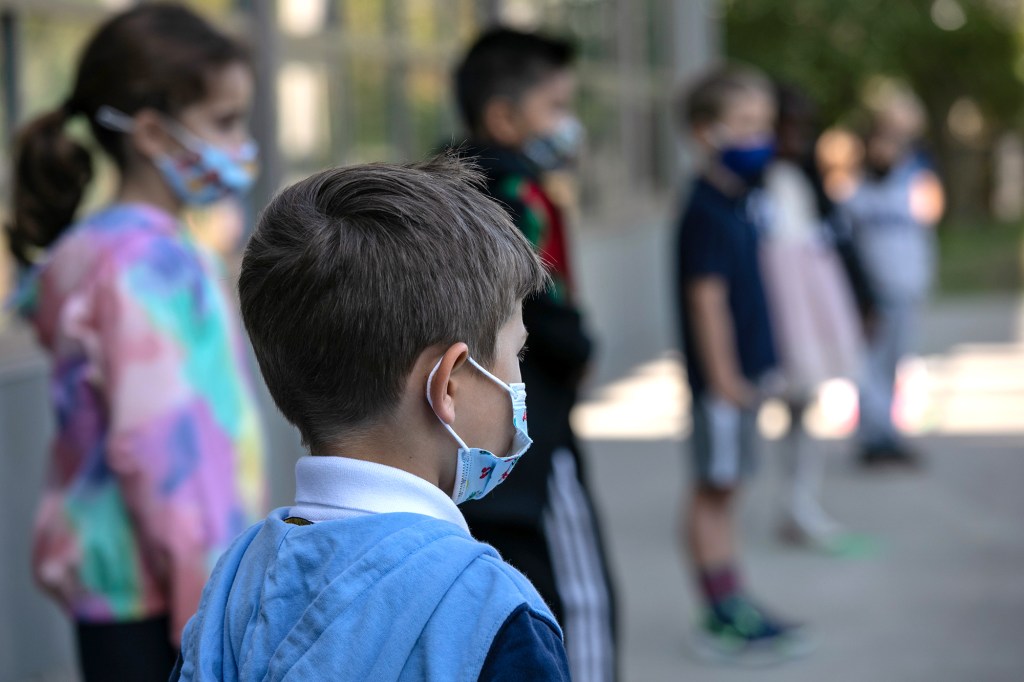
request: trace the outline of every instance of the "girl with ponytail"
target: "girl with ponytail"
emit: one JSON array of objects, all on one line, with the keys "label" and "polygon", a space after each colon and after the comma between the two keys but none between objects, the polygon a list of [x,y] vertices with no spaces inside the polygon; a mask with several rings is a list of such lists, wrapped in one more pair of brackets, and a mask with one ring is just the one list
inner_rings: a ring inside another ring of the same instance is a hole
[{"label": "girl with ponytail", "polygon": [[[195,610],[210,568],[235,535],[264,513],[262,433],[233,299],[222,288],[223,272],[183,231],[180,216],[187,205],[204,204],[244,192],[252,182],[256,155],[246,126],[254,81],[245,50],[188,9],[171,4],[145,4],[109,19],[85,46],[70,95],[59,108],[28,123],[17,137],[13,159],[14,203],[7,239],[18,261],[33,267],[18,302],[53,361],[51,392],[57,425],[48,481],[36,520],[33,563],[36,579],[74,618],[84,680],[166,680],[175,659],[182,627]],[[90,216],[75,216],[93,174],[92,153],[67,133],[69,121],[85,117],[98,147],[115,162],[120,177],[114,202]]]}]

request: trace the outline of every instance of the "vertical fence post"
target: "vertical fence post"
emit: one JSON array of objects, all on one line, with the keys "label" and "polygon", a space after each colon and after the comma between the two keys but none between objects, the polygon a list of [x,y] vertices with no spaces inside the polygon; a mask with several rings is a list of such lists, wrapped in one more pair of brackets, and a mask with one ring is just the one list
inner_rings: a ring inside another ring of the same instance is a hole
[{"label": "vertical fence post", "polygon": [[[692,1],[672,3],[673,13],[671,18],[673,38],[673,74],[675,81],[674,87],[678,88],[692,80],[695,75],[714,61],[720,58],[722,53],[721,20],[720,14],[723,10],[717,6],[720,0],[692,0]],[[693,159],[687,154],[679,154],[676,172],[676,187],[684,175],[693,170]]]},{"label": "vertical fence post", "polygon": [[0,49],[2,53],[3,64],[2,69],[2,90],[4,102],[4,133],[8,141],[12,140],[14,133],[19,122],[21,113],[20,70],[20,23],[19,18],[13,9],[5,9],[0,14]]},{"label": "vertical fence post", "polygon": [[277,0],[253,0],[247,4],[252,26],[253,44],[259,47],[253,51],[256,85],[253,112],[253,131],[261,150],[260,159],[261,169],[260,176],[251,195],[251,204],[256,210],[266,204],[282,183],[284,178],[284,169],[278,142],[277,80],[280,58],[280,37],[277,25]]}]

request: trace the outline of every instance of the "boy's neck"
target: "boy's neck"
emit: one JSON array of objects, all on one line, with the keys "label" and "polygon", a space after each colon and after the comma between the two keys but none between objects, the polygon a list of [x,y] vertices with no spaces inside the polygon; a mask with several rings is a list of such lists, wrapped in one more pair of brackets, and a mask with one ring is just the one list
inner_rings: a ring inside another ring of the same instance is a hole
[{"label": "boy's neck", "polygon": [[333,456],[375,463],[401,470],[414,475],[443,490],[441,470],[436,461],[429,457],[419,448],[410,443],[395,430],[377,431],[350,436],[338,442],[320,447],[313,454],[317,456]]}]

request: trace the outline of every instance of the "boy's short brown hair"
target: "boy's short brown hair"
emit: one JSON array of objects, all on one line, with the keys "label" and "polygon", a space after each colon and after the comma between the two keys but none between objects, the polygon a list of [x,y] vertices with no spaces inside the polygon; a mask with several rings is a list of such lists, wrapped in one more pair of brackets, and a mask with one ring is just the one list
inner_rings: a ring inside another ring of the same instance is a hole
[{"label": "boy's short brown hair", "polygon": [[481,176],[473,167],[452,157],[441,157],[409,165],[373,164],[326,170],[286,188],[264,209],[244,254],[239,285],[242,315],[263,375],[276,404],[313,451],[386,416],[397,404],[406,380],[418,356],[429,346],[466,341],[474,358],[486,365],[493,362],[497,332],[510,318],[520,300],[542,289],[547,278],[537,255],[500,206],[480,192]]},{"label": "boy's short brown hair", "polygon": [[702,125],[713,124],[721,119],[730,99],[736,95],[754,91],[773,97],[774,90],[769,79],[757,70],[747,66],[728,65],[718,67],[706,73],[682,92],[677,105],[680,120],[683,125],[692,129]]}]

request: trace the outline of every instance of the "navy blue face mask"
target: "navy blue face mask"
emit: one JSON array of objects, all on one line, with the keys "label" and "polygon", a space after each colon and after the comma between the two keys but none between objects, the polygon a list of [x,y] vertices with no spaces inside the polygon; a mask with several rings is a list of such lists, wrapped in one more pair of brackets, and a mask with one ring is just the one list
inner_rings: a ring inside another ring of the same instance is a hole
[{"label": "navy blue face mask", "polygon": [[775,143],[771,138],[751,144],[728,146],[720,150],[720,161],[724,167],[747,183],[752,185],[760,182],[768,165],[773,159],[775,155]]}]

